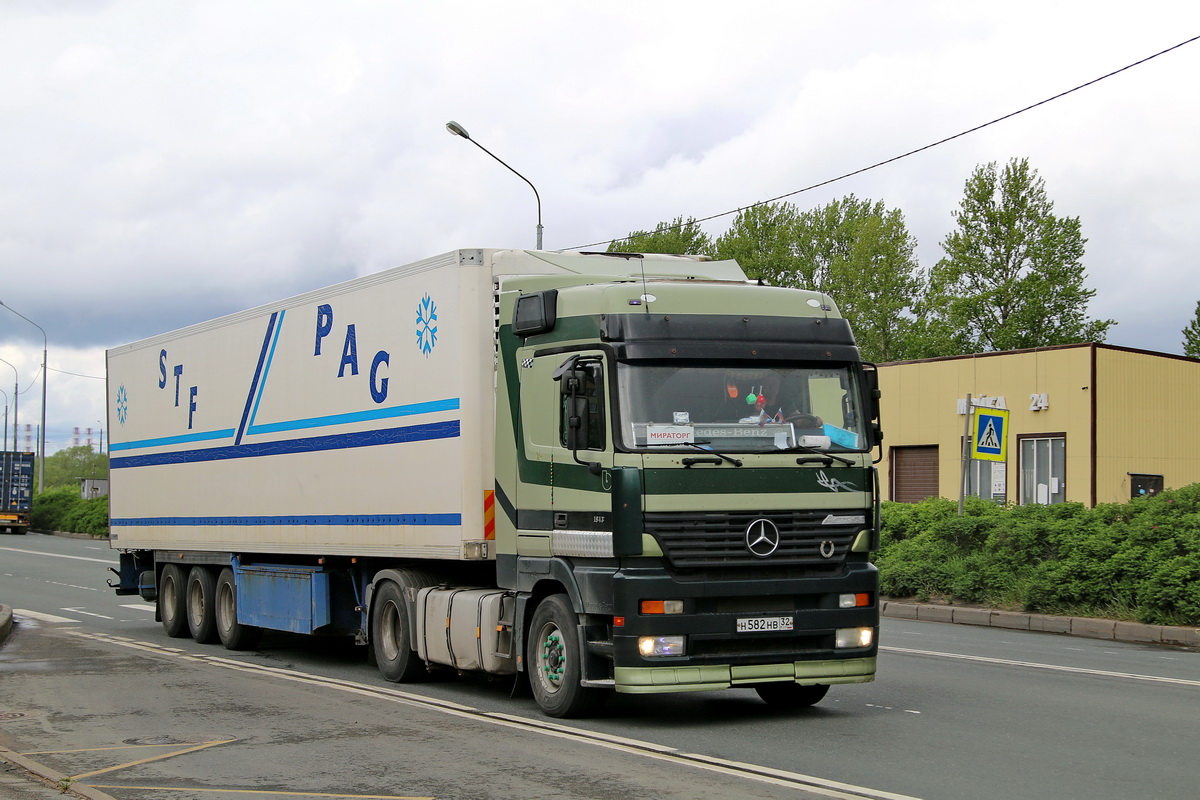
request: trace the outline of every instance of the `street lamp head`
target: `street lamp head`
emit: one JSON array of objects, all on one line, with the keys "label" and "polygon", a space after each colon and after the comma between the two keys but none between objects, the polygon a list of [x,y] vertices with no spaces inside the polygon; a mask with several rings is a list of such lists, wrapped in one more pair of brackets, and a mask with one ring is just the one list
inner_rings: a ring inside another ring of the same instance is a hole
[{"label": "street lamp head", "polygon": [[452,135],[461,137],[470,140],[470,136],[464,127],[452,120],[445,124],[447,129]]}]

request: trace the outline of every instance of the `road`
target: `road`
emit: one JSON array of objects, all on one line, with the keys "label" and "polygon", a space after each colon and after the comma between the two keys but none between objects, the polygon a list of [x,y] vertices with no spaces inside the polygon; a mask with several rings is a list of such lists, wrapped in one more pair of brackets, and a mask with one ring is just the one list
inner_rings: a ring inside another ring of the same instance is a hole
[{"label": "road", "polygon": [[0,743],[18,751],[88,751],[37,756],[69,776],[111,769],[82,779],[121,799],[214,797],[200,788],[335,793],[344,796],[469,798],[778,797],[1063,798],[1196,797],[1194,754],[1200,733],[1200,652],[1006,630],[887,619],[883,625],[879,680],[871,685],[836,687],[819,706],[800,712],[775,712],[748,690],[642,698],[618,695],[598,719],[551,725],[514,683],[455,677],[401,686],[386,683],[365,661],[362,650],[344,642],[269,635],[256,653],[235,653],[165,636],[148,603],[114,596],[104,583],[115,556],[104,542],[34,535],[0,538],[0,601],[17,609],[18,632],[0,654]]}]

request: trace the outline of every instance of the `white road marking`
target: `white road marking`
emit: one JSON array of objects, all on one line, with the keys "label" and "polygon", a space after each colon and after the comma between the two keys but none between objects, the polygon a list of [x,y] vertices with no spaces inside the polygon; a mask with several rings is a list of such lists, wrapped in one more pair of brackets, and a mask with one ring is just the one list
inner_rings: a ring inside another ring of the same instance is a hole
[{"label": "white road marking", "polygon": [[1200,681],[1084,668],[986,657],[885,646],[880,646],[880,650],[894,652],[1013,666],[1017,666],[1063,672],[1163,683],[1200,687]]},{"label": "white road marking", "polygon": [[90,612],[77,608],[62,608],[61,610],[71,613],[111,620],[115,618],[114,617],[97,613]]},{"label": "white road marking", "polygon": [[61,554],[47,553],[32,551],[25,549],[6,547],[0,547],[0,550],[44,557],[50,557],[86,561],[111,565],[116,565],[118,562],[111,559],[104,559]]},{"label": "white road marking", "polygon": [[42,622],[53,623],[79,623],[79,620],[55,615],[31,611],[24,609],[14,609],[14,616],[19,617],[25,617]]}]

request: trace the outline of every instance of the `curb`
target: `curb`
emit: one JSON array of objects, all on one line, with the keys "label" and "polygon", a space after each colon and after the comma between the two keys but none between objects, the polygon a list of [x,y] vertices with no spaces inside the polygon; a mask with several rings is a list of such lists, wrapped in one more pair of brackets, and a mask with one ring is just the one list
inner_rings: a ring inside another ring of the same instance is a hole
[{"label": "curb", "polygon": [[0,605],[0,645],[7,639],[13,628],[13,610],[9,607],[4,605]]},{"label": "curb", "polygon": [[1200,628],[1152,625],[1096,618],[1072,617],[1002,611],[990,609],[884,600],[880,611],[883,617],[970,625],[1028,631],[1054,633],[1082,637],[1135,643],[1193,647],[1200,647]]},{"label": "curb", "polygon": [[47,790],[55,792],[53,796],[81,798],[85,800],[118,800],[109,794],[85,785],[74,785],[69,777],[0,745],[0,762],[10,763],[27,774],[31,781],[48,783]]}]

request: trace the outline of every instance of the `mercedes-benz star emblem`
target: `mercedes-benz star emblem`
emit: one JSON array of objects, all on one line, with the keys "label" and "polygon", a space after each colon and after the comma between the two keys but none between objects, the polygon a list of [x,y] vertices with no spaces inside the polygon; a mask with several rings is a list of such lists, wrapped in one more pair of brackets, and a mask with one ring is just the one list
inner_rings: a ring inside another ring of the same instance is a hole
[{"label": "mercedes-benz star emblem", "polygon": [[780,530],[771,520],[761,518],[749,523],[745,533],[745,540],[747,548],[753,556],[765,558],[774,554],[780,543]]}]

